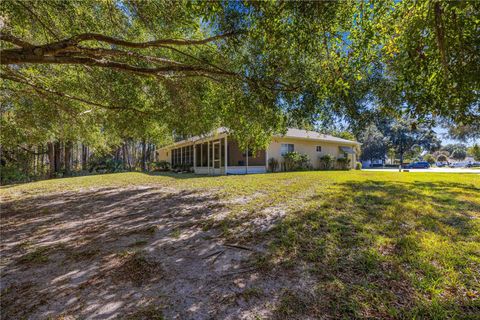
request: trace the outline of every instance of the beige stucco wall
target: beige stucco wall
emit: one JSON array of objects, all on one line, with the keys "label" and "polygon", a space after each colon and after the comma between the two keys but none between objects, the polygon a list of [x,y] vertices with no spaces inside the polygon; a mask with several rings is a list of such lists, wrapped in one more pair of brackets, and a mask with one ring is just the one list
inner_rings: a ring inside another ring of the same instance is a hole
[{"label": "beige stucco wall", "polygon": [[[304,154],[307,154],[314,169],[318,169],[320,166],[319,158],[326,154],[331,154],[335,159],[343,156],[339,149],[340,146],[355,147],[355,143],[348,144],[342,144],[324,141],[317,141],[297,139],[277,137],[274,137],[267,150],[267,155],[266,153],[267,161],[271,158],[276,158],[279,163],[283,163],[283,158],[281,155],[281,143],[287,143],[294,144],[294,151]],[[158,159],[160,160],[171,161],[170,149],[167,148],[158,150]],[[356,159],[356,155],[348,155],[351,160],[350,164],[353,169],[355,167]],[[322,152],[316,152],[316,146],[322,146]],[[249,160],[249,165],[259,165],[257,164],[252,164]],[[262,165],[264,161],[262,156]],[[198,173],[203,170],[201,168]],[[231,143],[230,139],[228,142]]]},{"label": "beige stucco wall", "polygon": [[[339,146],[354,147],[354,144],[341,144],[329,142],[304,140],[287,138],[276,137],[272,141],[267,150],[267,155],[268,159],[275,158],[279,163],[283,163],[283,158],[281,155],[281,144],[285,143],[294,144],[294,151],[304,154],[307,154],[310,159],[313,168],[318,169],[320,165],[319,158],[324,155],[329,154],[336,158],[344,155],[339,151]],[[355,162],[355,155],[349,155],[351,162],[351,167],[354,168]],[[316,152],[316,146],[321,146],[322,152]]]},{"label": "beige stucco wall", "polygon": [[158,151],[158,160],[161,161],[166,161],[170,162],[171,160],[170,151],[165,149],[161,149],[159,150]]}]

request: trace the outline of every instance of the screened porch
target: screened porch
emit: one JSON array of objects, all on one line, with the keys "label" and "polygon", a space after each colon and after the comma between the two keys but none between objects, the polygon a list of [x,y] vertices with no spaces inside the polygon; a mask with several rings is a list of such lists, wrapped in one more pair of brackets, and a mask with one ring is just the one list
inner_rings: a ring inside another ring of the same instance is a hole
[{"label": "screened porch", "polygon": [[211,174],[215,175],[228,174],[235,174],[258,173],[266,172],[266,152],[262,150],[255,153],[247,150],[241,151],[236,141],[225,136],[219,138],[202,141],[198,141],[187,145],[171,149],[171,163],[172,167],[179,166],[189,166],[198,174]]}]

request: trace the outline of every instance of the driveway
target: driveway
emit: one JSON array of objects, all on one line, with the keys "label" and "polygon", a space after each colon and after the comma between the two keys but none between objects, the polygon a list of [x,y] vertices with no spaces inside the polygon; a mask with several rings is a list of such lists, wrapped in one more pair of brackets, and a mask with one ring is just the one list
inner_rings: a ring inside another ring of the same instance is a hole
[{"label": "driveway", "polygon": [[[412,172],[432,172],[459,173],[476,173],[480,174],[480,169],[474,168],[475,169],[465,168],[431,168],[429,169],[406,169]],[[393,172],[398,171],[398,168],[376,168],[374,169],[366,168],[361,170],[366,171],[384,171],[389,172],[387,171]]]},{"label": "driveway", "polygon": [[[411,172],[422,172],[443,173],[475,173],[480,174],[480,168],[472,168],[474,169],[466,168],[431,168],[429,169],[407,169]],[[374,171],[393,172],[398,171],[398,168],[376,168],[372,169],[368,168],[365,168],[364,171]]]}]

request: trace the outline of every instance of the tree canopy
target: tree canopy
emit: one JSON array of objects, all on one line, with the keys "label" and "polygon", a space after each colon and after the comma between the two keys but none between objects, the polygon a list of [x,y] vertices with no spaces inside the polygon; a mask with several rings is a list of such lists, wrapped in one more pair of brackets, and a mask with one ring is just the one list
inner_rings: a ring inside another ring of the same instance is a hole
[{"label": "tree canopy", "polygon": [[420,122],[439,118],[449,123],[462,122],[464,126],[477,124],[479,120],[479,3],[475,1],[450,2],[422,1],[254,2],[238,2],[95,0],[36,1],[4,0],[0,19],[1,45],[2,124],[1,145],[10,145],[43,143],[55,139],[74,139],[98,146],[114,145],[126,138],[151,140],[161,144],[169,141],[172,132],[177,136],[200,134],[219,126],[229,127],[242,145],[254,148],[265,144],[273,132],[280,132],[290,123],[311,124],[337,116],[357,128],[365,127],[376,113],[402,118],[406,115]]}]

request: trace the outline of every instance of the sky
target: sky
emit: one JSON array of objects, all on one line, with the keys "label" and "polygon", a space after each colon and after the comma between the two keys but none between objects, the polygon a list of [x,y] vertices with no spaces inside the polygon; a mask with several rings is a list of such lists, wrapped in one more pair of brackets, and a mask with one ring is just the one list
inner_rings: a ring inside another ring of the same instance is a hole
[{"label": "sky", "polygon": [[476,140],[470,140],[467,142],[452,139],[446,134],[448,133],[447,129],[446,129],[442,127],[438,126],[433,129],[437,134],[438,138],[442,141],[442,145],[459,143],[463,143],[469,146],[473,145],[475,143],[480,143],[480,141]]}]

